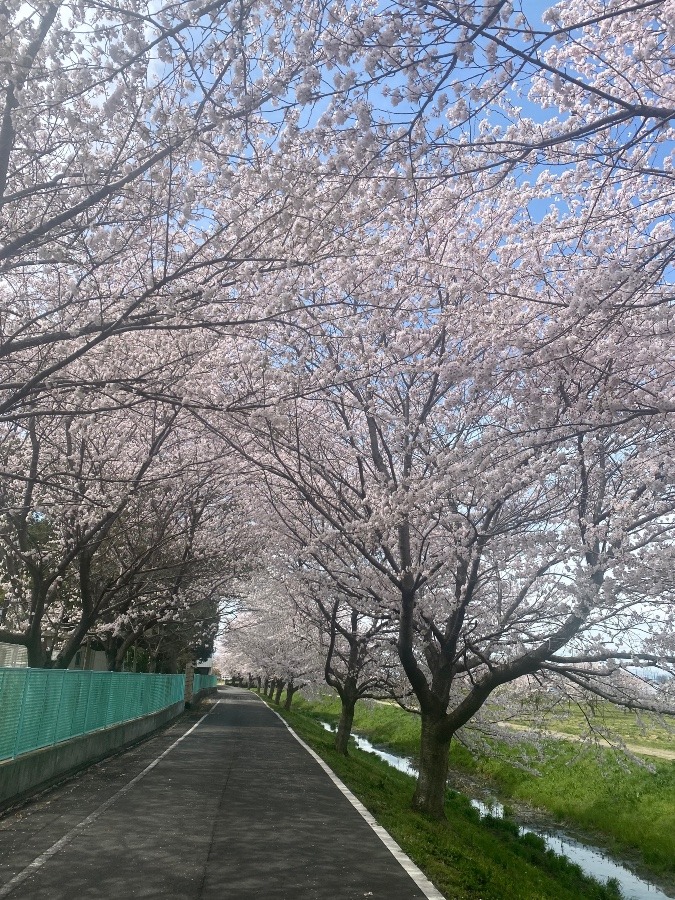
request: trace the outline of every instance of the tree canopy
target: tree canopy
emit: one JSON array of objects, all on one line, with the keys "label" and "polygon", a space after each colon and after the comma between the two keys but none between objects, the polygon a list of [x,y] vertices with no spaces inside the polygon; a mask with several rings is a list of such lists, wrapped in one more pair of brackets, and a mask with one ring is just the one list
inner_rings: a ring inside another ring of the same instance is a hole
[{"label": "tree canopy", "polygon": [[324,678],[348,699],[373,690],[414,698],[424,721],[417,806],[439,815],[449,740],[509,684],[525,679],[630,706],[673,712],[668,682],[648,684],[635,673],[674,673],[672,347],[674,83],[673,0],[579,0],[542,11],[509,2],[206,2],[97,4],[6,2],[0,11],[3,82],[0,121],[0,640],[27,646],[31,665],[69,665],[83,640],[97,639],[117,669],[131,647],[168,641],[197,649],[213,639],[220,618],[242,610],[232,655],[277,679]]}]

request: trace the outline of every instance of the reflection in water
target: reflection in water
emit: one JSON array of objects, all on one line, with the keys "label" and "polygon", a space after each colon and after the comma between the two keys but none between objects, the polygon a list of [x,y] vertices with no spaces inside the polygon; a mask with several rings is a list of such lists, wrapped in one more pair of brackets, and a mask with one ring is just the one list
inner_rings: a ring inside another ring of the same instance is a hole
[{"label": "reflection in water", "polygon": [[[533,833],[543,839],[547,847],[558,854],[563,855],[581,867],[583,871],[601,881],[613,878],[619,883],[623,895],[626,900],[669,900],[668,896],[659,889],[634,874],[627,868],[612,861],[601,850],[593,848],[569,837],[559,830],[534,829],[528,826],[519,825],[520,834]],[[367,739],[354,734],[352,736],[358,748],[374,754],[396,769],[412,776],[416,776],[417,771],[413,763],[409,760],[373,746]],[[504,806],[493,798],[481,799],[470,798],[472,805],[484,816],[490,815],[501,819],[504,815]],[[326,722],[320,722],[325,729],[332,732],[336,730],[334,726]]]}]

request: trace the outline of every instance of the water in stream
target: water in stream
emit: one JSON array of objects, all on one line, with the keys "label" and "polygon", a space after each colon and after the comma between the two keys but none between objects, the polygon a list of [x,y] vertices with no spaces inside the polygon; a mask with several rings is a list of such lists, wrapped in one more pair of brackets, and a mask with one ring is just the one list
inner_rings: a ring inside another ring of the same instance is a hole
[{"label": "water in stream", "polygon": [[[605,882],[611,878],[618,882],[625,900],[672,900],[663,891],[636,875],[624,866],[613,861],[601,850],[574,839],[557,829],[534,828],[528,825],[519,825],[520,834],[532,833],[542,838],[547,846],[559,855],[563,855],[580,866],[585,873]],[[366,739],[354,734],[352,736],[358,748],[373,753],[396,769],[412,776],[417,776],[417,770],[410,760],[380,749],[374,746]],[[486,799],[469,798],[473,806],[484,816],[490,815],[497,818],[503,817],[504,809],[502,804],[490,798]],[[330,731],[335,731],[335,727],[328,722],[321,722],[324,728]]]}]

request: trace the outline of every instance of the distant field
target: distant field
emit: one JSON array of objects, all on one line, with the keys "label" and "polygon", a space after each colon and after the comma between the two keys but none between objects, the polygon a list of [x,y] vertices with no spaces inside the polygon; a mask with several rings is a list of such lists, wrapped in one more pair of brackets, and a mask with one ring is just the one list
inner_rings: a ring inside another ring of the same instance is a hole
[{"label": "distant field", "polygon": [[[618,735],[627,743],[665,750],[675,751],[675,720],[668,724],[668,720],[649,713],[640,713],[630,710],[623,710],[603,701],[591,712],[584,712],[575,705],[547,714],[545,720],[549,729],[577,736],[588,734],[591,728],[610,731]],[[533,720],[525,714],[513,721],[523,725],[531,725]]]}]

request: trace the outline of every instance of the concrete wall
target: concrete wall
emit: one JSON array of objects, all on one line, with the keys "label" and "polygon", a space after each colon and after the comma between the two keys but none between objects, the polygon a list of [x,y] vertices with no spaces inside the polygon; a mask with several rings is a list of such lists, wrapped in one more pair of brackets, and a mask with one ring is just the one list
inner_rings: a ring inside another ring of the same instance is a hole
[{"label": "concrete wall", "polygon": [[184,705],[182,701],[151,715],[126,722],[25,754],[17,758],[0,762],[0,809],[7,807],[55,781],[93,763],[118,750],[135,742],[174,719],[183,712]]},{"label": "concrete wall", "polygon": [[216,696],[218,688],[214,687],[212,688],[206,688],[192,695],[191,699],[185,703],[187,708],[195,708],[201,701],[210,696]]}]

